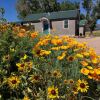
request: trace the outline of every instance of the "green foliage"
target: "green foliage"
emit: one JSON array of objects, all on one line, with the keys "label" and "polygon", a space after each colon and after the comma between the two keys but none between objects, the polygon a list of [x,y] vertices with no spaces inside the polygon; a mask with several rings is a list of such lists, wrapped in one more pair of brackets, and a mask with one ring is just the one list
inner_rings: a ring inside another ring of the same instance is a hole
[{"label": "green foliage", "polygon": [[72,2],[69,0],[65,0],[67,1],[63,1],[60,5],[62,12],[64,10],[68,10],[79,9],[79,2]]},{"label": "green foliage", "polygon": [[0,8],[0,24],[5,22],[8,21],[4,18],[5,10],[4,8]]},{"label": "green foliage", "polygon": [[95,28],[96,27],[96,23],[98,16],[98,10],[95,9],[98,9],[99,5],[98,7],[98,3],[97,1],[95,5],[93,0],[83,0],[83,4],[82,2],[83,7],[86,11],[86,15],[87,25],[86,27],[89,29],[90,29],[91,34],[89,35],[93,35],[93,32],[92,32]]},{"label": "green foliage", "polygon": [[84,20],[85,19],[85,15],[84,14],[80,14],[80,20]]},{"label": "green foliage", "polygon": [[47,12],[45,13],[50,12],[57,11],[68,10],[79,9],[79,2],[71,2],[70,0],[64,1],[60,3],[56,0],[17,0],[16,9],[17,7],[18,16],[20,19],[24,19],[27,15],[36,13],[40,13]]},{"label": "green foliage", "polygon": [[0,8],[0,12],[3,18],[5,11],[5,9],[4,8]]}]

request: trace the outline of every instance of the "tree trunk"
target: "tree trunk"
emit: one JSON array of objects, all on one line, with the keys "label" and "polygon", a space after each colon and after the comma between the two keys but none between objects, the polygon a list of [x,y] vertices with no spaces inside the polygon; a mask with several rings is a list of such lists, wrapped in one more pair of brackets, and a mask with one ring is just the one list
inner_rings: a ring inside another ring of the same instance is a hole
[{"label": "tree trunk", "polygon": [[90,30],[90,36],[93,36],[93,32],[94,31]]}]

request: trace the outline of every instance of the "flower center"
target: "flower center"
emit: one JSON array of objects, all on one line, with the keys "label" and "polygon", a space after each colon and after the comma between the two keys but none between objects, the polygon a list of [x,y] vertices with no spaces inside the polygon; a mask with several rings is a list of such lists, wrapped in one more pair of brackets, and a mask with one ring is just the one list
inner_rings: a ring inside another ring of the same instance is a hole
[{"label": "flower center", "polygon": [[69,57],[69,61],[73,61],[75,59],[73,57]]},{"label": "flower center", "polygon": [[83,83],[81,83],[80,86],[81,88],[85,88],[85,84]]},{"label": "flower center", "polygon": [[74,83],[74,81],[72,80],[70,80],[70,83]]},{"label": "flower center", "polygon": [[73,91],[77,92],[77,88],[75,87],[73,87]]},{"label": "flower center", "polygon": [[18,82],[16,80],[12,80],[12,84],[16,84]]},{"label": "flower center", "polygon": [[51,93],[52,95],[56,95],[56,91],[54,90],[52,90]]},{"label": "flower center", "polygon": [[7,60],[10,58],[8,56],[4,58]]},{"label": "flower center", "polygon": [[38,55],[39,55],[41,50],[37,50],[36,53]]},{"label": "flower center", "polygon": [[34,76],[35,81],[36,80],[39,80],[39,76]]},{"label": "flower center", "polygon": [[21,64],[21,67],[24,67],[25,65],[26,64]]},{"label": "flower center", "polygon": [[57,73],[55,71],[54,76],[57,76]]}]

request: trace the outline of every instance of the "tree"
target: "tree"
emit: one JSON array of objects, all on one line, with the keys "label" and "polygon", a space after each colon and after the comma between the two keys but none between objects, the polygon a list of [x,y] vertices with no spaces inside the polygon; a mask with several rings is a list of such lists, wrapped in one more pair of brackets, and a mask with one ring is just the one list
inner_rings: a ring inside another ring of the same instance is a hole
[{"label": "tree", "polygon": [[94,7],[94,12],[98,13],[97,14],[97,18],[100,19],[100,0],[97,0],[95,8]]},{"label": "tree", "polygon": [[68,10],[79,9],[79,2],[72,2],[69,0],[65,0],[60,4],[61,10]]},{"label": "tree", "polygon": [[23,19],[24,18],[29,14],[31,14],[45,12],[59,11],[60,7],[58,2],[56,1],[58,0],[17,0],[17,4],[16,7],[19,17],[19,18]]},{"label": "tree", "polygon": [[96,2],[95,5],[93,0],[83,0],[83,4],[82,2],[83,7],[86,11],[86,17],[87,23],[86,27],[90,30],[90,35],[93,35],[93,30],[95,29],[96,25],[97,17],[97,13],[96,8],[97,10],[98,5]]},{"label": "tree", "polygon": [[79,8],[79,3],[77,2],[72,2],[69,0],[67,0],[63,2],[59,3],[58,0],[17,0],[16,8],[18,13],[18,17],[21,19],[24,19],[27,15],[37,13],[47,12],[45,13],[50,12],[56,11],[67,10],[71,10]]},{"label": "tree", "polygon": [[4,8],[0,8],[0,23],[1,23],[8,21],[4,18],[5,10]]},{"label": "tree", "polygon": [[80,20],[82,20],[86,18],[84,14],[80,14]]},{"label": "tree", "polygon": [[4,16],[5,10],[4,8],[0,8],[1,18],[5,17]]}]

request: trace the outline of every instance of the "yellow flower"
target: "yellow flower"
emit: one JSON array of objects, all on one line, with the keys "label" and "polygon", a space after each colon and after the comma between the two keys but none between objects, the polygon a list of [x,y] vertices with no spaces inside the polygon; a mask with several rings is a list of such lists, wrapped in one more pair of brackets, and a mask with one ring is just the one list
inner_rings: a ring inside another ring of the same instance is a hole
[{"label": "yellow flower", "polygon": [[94,68],[90,66],[87,66],[87,68],[91,70],[92,69]]},{"label": "yellow flower", "polygon": [[73,79],[69,79],[68,82],[69,84],[73,84],[74,82],[74,80]]},{"label": "yellow flower", "polygon": [[30,100],[28,96],[24,96],[23,100]]},{"label": "yellow flower", "polygon": [[67,84],[68,82],[69,81],[65,79],[64,82],[64,84]]},{"label": "yellow flower", "polygon": [[52,77],[59,78],[63,77],[62,76],[61,72],[58,70],[54,70],[52,73]]},{"label": "yellow flower", "polygon": [[95,68],[94,70],[94,74],[95,73],[98,75],[100,75],[100,68]]},{"label": "yellow flower", "polygon": [[80,78],[77,83],[77,87],[78,91],[83,92],[87,92],[88,88],[89,90],[88,82],[84,80],[80,80]]},{"label": "yellow flower", "polygon": [[76,54],[76,57],[79,58],[83,58],[83,55],[81,54]]},{"label": "yellow flower", "polygon": [[13,52],[16,50],[14,48],[10,48],[10,51]]},{"label": "yellow flower", "polygon": [[30,70],[31,69],[32,69],[33,62],[31,61],[27,62],[26,63],[26,69]]},{"label": "yellow flower", "polygon": [[38,83],[40,80],[40,76],[38,75],[32,75],[29,79],[33,84],[36,83]]},{"label": "yellow flower", "polygon": [[85,61],[81,61],[81,63],[83,66],[87,66],[89,64]]},{"label": "yellow flower", "polygon": [[26,60],[28,57],[26,54],[20,59],[22,60]]},{"label": "yellow flower", "polygon": [[55,38],[51,40],[51,44],[56,45],[61,45],[62,44],[62,40],[60,39],[55,39]]},{"label": "yellow flower", "polygon": [[58,97],[58,88],[53,86],[49,87],[48,86],[47,92],[48,90],[48,98],[53,99],[59,98]]},{"label": "yellow flower", "polygon": [[9,61],[10,59],[10,55],[6,55],[3,57],[3,61]]},{"label": "yellow flower", "polygon": [[89,56],[89,53],[87,52],[83,52],[82,54],[87,57]]},{"label": "yellow flower", "polygon": [[27,59],[28,56],[25,54],[23,58],[24,60]]},{"label": "yellow flower", "polygon": [[66,59],[70,62],[71,62],[75,60],[75,57],[74,56],[70,56]]},{"label": "yellow flower", "polygon": [[13,88],[17,88],[20,82],[20,80],[18,76],[12,76],[8,78],[8,84],[13,90]]},{"label": "yellow flower", "polygon": [[94,70],[89,70],[88,77],[90,79],[92,79],[93,78]]},{"label": "yellow flower", "polygon": [[86,68],[82,68],[81,71],[82,74],[87,75],[89,74],[89,70]]},{"label": "yellow flower", "polygon": [[86,48],[86,44],[82,43],[78,43],[76,44],[77,48],[84,48],[85,49]]},{"label": "yellow flower", "polygon": [[60,50],[60,47],[52,47],[51,50],[56,50],[56,51]]},{"label": "yellow flower", "polygon": [[21,71],[25,70],[26,64],[24,63],[17,63],[16,66],[17,66],[19,71]]},{"label": "yellow flower", "polygon": [[92,58],[96,57],[96,54],[93,48],[89,48],[89,54]]},{"label": "yellow flower", "polygon": [[97,64],[98,63],[98,59],[96,58],[94,58],[90,61],[94,64]]},{"label": "yellow flower", "polygon": [[59,60],[61,60],[65,58],[66,54],[66,52],[64,52],[59,56],[56,58]]},{"label": "yellow flower", "polygon": [[73,87],[72,90],[73,94],[76,94],[74,95],[78,94],[78,90],[77,87]]},{"label": "yellow flower", "polygon": [[65,50],[69,48],[71,46],[60,46],[60,49]]},{"label": "yellow flower", "polygon": [[42,56],[49,55],[51,52],[52,51],[42,50],[40,52],[40,56]]},{"label": "yellow flower", "polygon": [[75,52],[81,50],[79,49],[74,49]]}]

